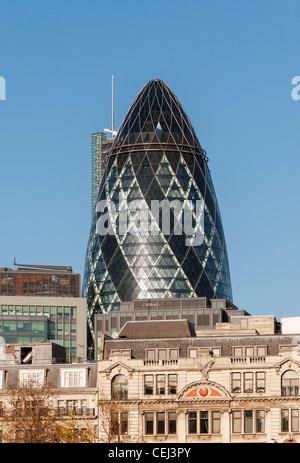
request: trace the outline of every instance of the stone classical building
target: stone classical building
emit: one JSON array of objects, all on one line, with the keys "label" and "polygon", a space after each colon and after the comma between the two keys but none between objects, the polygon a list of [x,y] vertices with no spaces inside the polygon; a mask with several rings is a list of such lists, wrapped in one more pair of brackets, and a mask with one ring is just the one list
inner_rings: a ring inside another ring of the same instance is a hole
[{"label": "stone classical building", "polygon": [[67,418],[72,414],[75,429],[89,428],[97,433],[98,425],[97,421],[98,411],[97,367],[96,363],[66,363],[66,349],[58,344],[47,342],[32,344],[0,344],[0,438],[2,434],[3,418],[3,410],[10,399],[12,389],[30,385],[37,386],[46,386],[53,397],[53,412],[62,420]]},{"label": "stone classical building", "polygon": [[160,443],[192,443],[196,442],[237,443],[243,442],[262,443],[300,441],[299,422],[300,399],[299,392],[300,357],[299,345],[300,341],[299,318],[292,325],[287,318],[278,324],[274,316],[232,316],[229,322],[216,324],[216,329],[195,331],[193,324],[187,320],[138,321],[126,323],[115,340],[103,334],[99,363],[98,388],[105,399],[117,403],[114,415],[119,427],[114,431],[120,441]]}]

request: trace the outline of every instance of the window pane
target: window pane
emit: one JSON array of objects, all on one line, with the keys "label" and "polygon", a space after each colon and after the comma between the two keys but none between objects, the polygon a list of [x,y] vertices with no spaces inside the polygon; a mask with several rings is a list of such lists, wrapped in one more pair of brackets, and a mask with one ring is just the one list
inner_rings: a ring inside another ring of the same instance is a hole
[{"label": "window pane", "polygon": [[121,414],[121,434],[123,435],[128,433],[128,413],[124,413],[126,412],[122,413]]},{"label": "window pane", "polygon": [[297,409],[292,409],[291,412],[291,431],[294,432],[299,432],[299,410]]},{"label": "window pane", "polygon": [[244,415],[244,432],[247,433],[253,433],[253,411],[251,410],[245,410]]},{"label": "window pane", "polygon": [[163,412],[158,412],[157,415],[157,434],[165,434],[165,413]]},{"label": "window pane", "polygon": [[170,349],[169,353],[169,357],[172,359],[177,359],[178,357],[178,350],[176,349]]},{"label": "window pane", "polygon": [[157,375],[156,378],[156,393],[159,394],[165,394],[165,375]]},{"label": "window pane", "polygon": [[196,434],[197,432],[197,416],[196,412],[189,412],[189,434]]},{"label": "window pane", "polygon": [[254,348],[252,347],[247,347],[246,350],[246,356],[254,356]]},{"label": "window pane", "polygon": [[281,431],[284,432],[288,432],[289,428],[288,423],[288,410],[282,410],[281,413]]},{"label": "window pane", "polygon": [[196,358],[197,356],[197,349],[189,349],[189,357],[192,358]]},{"label": "window pane", "polygon": [[207,433],[209,432],[208,425],[208,412],[206,411],[200,411],[200,433]]},{"label": "window pane", "polygon": [[158,352],[158,359],[166,359],[167,357],[167,351],[165,349],[161,350],[163,349],[159,349]]},{"label": "window pane", "polygon": [[242,348],[234,348],[234,356],[241,357],[242,355]]},{"label": "window pane", "polygon": [[128,396],[128,383],[127,378],[123,375],[116,375],[112,380],[111,386],[112,398],[116,400],[123,400],[123,399],[127,400]]},{"label": "window pane", "polygon": [[266,347],[264,346],[262,347],[258,347],[257,350],[257,355],[260,357],[262,357],[266,355]]},{"label": "window pane", "polygon": [[145,394],[149,394],[150,395],[154,393],[154,384],[153,375],[145,375],[144,378],[144,390]]},{"label": "window pane", "polygon": [[145,434],[153,434],[153,413],[146,413],[145,416]]},{"label": "window pane", "polygon": [[241,392],[241,374],[239,373],[232,373],[232,392],[238,393],[236,392]]},{"label": "window pane", "polygon": [[265,392],[265,372],[257,372],[256,375],[256,392]]},{"label": "window pane", "polygon": [[263,433],[265,432],[264,427],[265,429],[265,412],[262,410],[257,410],[256,413],[256,432],[259,433]]},{"label": "window pane", "polygon": [[147,351],[146,352],[146,358],[149,359],[154,360],[155,358],[155,350],[149,350]]},{"label": "window pane", "polygon": [[168,393],[171,394],[176,394],[177,392],[177,375],[175,374],[172,374],[168,375],[168,389],[169,389]]},{"label": "window pane", "polygon": [[233,433],[241,433],[241,411],[233,411],[232,415],[233,423]]},{"label": "window pane", "polygon": [[169,412],[168,415],[168,433],[171,434],[176,434],[176,412]]},{"label": "window pane", "polygon": [[212,414],[212,433],[220,433],[220,412],[216,411],[213,411]]},{"label": "window pane", "polygon": [[112,413],[111,416],[111,431],[112,435],[117,435],[119,434],[119,430],[118,413]]},{"label": "window pane", "polygon": [[244,392],[249,393],[249,392],[253,392],[253,374],[250,372],[246,372],[248,373],[244,373]]}]

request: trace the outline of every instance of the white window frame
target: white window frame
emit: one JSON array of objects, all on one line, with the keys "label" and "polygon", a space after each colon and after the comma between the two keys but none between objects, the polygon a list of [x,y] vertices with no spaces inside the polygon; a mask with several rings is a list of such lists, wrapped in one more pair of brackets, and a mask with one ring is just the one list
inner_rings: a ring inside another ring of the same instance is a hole
[{"label": "white window frame", "polygon": [[45,370],[41,369],[26,369],[22,370],[19,370],[19,384],[22,386],[28,386],[39,387],[44,385],[45,381]]},{"label": "white window frame", "polygon": [[[84,368],[82,369],[61,369],[61,387],[67,387],[65,388],[74,387],[86,387],[86,369]],[[78,376],[76,379],[76,372]]]}]

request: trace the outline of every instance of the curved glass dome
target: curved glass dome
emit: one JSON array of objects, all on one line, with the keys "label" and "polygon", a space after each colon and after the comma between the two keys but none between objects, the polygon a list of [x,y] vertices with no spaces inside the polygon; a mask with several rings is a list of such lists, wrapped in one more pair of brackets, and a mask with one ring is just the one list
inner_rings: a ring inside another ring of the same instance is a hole
[{"label": "curved glass dome", "polygon": [[[220,212],[205,153],[200,144],[189,119],[178,99],[164,81],[154,79],[144,86],[133,102],[123,121],[107,158],[107,163],[98,194],[98,204],[115,204],[114,227],[111,222],[106,231],[99,232],[99,224],[110,208],[95,208],[87,249],[83,282],[83,296],[87,298],[89,323],[92,330],[94,314],[119,309],[120,301],[131,301],[135,299],[181,297],[195,297],[224,298],[232,302],[232,293],[227,252]],[[120,199],[125,197],[128,205],[133,200],[152,217],[151,201],[179,201],[182,206],[182,214],[186,203],[191,206],[194,222],[197,221],[195,205],[198,200],[204,205],[202,240],[201,245],[186,245],[187,235],[183,227],[180,234],[175,232],[178,217],[171,208],[171,226],[168,232],[163,229],[162,220],[156,217],[158,228],[156,233],[134,233],[128,228],[126,233],[119,233],[125,216],[126,222],[130,224],[135,213],[122,207]]]}]

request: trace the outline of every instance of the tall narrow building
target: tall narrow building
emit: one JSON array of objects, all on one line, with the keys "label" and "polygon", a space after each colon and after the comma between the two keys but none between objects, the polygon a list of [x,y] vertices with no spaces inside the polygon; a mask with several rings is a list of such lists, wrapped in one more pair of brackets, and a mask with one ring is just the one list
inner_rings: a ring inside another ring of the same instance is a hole
[{"label": "tall narrow building", "polygon": [[[193,127],[179,100],[165,82],[155,79],[145,85],[134,100],[123,121],[107,157],[107,164],[101,180],[97,198],[97,204],[110,203],[115,204],[114,224],[120,227],[108,227],[106,232],[99,232],[99,224],[109,209],[95,208],[87,248],[83,284],[83,294],[88,300],[88,316],[90,327],[93,333],[93,321],[95,313],[119,310],[120,302],[138,299],[189,297],[223,298],[232,301],[232,292],[228,259],[221,217],[205,151],[201,147]],[[192,215],[193,224],[197,224],[196,203],[204,204],[203,221],[197,225],[202,234],[201,244],[188,239],[188,235],[174,209],[170,208],[171,225],[169,230],[164,229],[161,217],[153,217],[152,201],[171,203],[178,200],[182,207],[178,214],[182,217],[187,204]],[[127,224],[137,220],[130,208],[125,209],[119,200],[125,197],[127,206],[133,201],[142,209],[147,211],[146,215],[155,221],[159,227],[155,234],[152,229],[147,233],[133,233],[129,226],[127,233],[119,233],[125,217]]]}]

